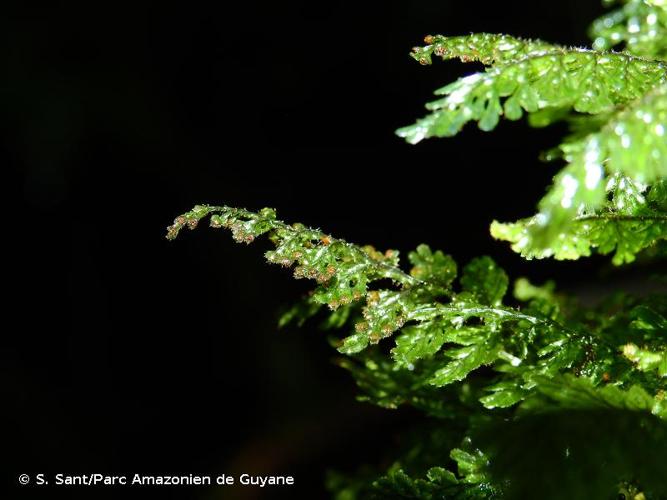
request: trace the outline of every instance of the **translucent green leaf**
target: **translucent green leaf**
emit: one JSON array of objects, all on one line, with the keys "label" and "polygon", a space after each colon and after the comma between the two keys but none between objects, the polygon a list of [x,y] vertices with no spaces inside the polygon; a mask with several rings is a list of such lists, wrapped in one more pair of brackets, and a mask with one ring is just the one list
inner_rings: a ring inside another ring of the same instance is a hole
[{"label": "translucent green leaf", "polygon": [[522,389],[517,381],[505,381],[487,388],[487,390],[491,391],[491,394],[480,398],[480,402],[488,409],[501,408],[505,408],[510,407],[523,400],[527,394],[525,390]]},{"label": "translucent green leaf", "polygon": [[554,45],[538,40],[526,40],[504,35],[484,33],[478,33],[465,36],[447,37],[439,35],[425,37],[425,41],[428,45],[424,47],[415,47],[410,55],[421,64],[431,64],[433,55],[441,57],[443,60],[457,58],[464,62],[479,61],[486,65],[503,64],[522,59],[530,55],[537,55],[556,49]]},{"label": "translucent green leaf", "polygon": [[[421,119],[415,124],[398,130],[397,134],[413,144],[429,137],[443,137],[455,135],[468,121],[477,121],[482,131],[494,128],[503,110],[503,99],[514,98],[523,109],[529,113],[546,108],[570,108],[583,113],[599,113],[638,98],[652,88],[666,81],[667,64],[657,61],[649,61],[623,54],[609,53],[599,53],[578,49],[555,49],[509,62],[463,78],[439,90],[436,94],[445,94],[445,98],[429,103],[426,107],[433,112]],[[509,107],[512,120],[518,115],[515,103],[511,103]]]},{"label": "translucent green leaf", "polygon": [[667,335],[667,318],[649,306],[641,305],[640,306],[634,307],[631,312],[632,324],[633,327],[639,329],[653,331],[658,335]]},{"label": "translucent green leaf", "polygon": [[461,345],[469,345],[481,342],[487,333],[486,329],[481,327],[451,326],[444,323],[432,323],[429,322],[404,328],[396,338],[396,347],[390,352],[397,365],[410,368],[414,368],[414,363],[420,359],[431,357],[438,352],[445,343],[455,343]]},{"label": "translucent green leaf", "polygon": [[310,299],[306,299],[298,302],[283,313],[280,317],[278,323],[278,327],[282,328],[293,322],[297,324],[300,328],[309,319],[316,315],[320,310],[323,305]]},{"label": "translucent green leaf", "polygon": [[663,351],[655,352],[647,349],[643,349],[632,343],[630,343],[623,346],[622,351],[624,356],[636,365],[637,369],[644,371],[651,371],[655,370],[660,377],[667,377],[667,353]]},{"label": "translucent green leaf", "polygon": [[[504,59],[494,54],[494,44],[504,44],[497,38],[471,36],[465,40],[431,37],[433,43],[418,54],[435,51],[475,59],[474,54],[479,54],[478,59],[497,65],[484,72],[462,78],[438,91],[447,97],[426,105],[433,113],[411,126],[397,131],[411,143],[433,136],[449,136],[455,134],[469,121],[477,121],[482,131],[494,128],[503,112],[516,120],[524,112],[546,114],[546,121],[536,118],[533,123],[544,125],[563,116],[571,110],[604,116],[608,122],[599,130],[589,129],[588,135],[575,135],[576,139],[562,146],[562,154],[569,164],[554,178],[554,184],[539,204],[539,213],[533,218],[518,222],[516,226],[493,224],[493,236],[511,241],[515,249],[528,257],[554,256],[560,259],[571,259],[589,255],[594,247],[604,254],[614,252],[614,264],[633,261],[637,253],[663,238],[667,214],[661,214],[659,224],[626,224],[627,217],[639,215],[628,211],[622,204],[631,197],[622,194],[623,188],[609,185],[621,178],[638,187],[640,197],[648,184],[663,179],[667,174],[667,141],[664,136],[667,124],[667,63],[616,53],[599,53],[578,49],[551,48],[544,46],[529,48],[524,56],[510,56]],[[576,224],[585,218],[607,217],[608,194],[614,191],[611,203],[618,216],[613,224]],[[641,213],[643,218],[656,215]]]},{"label": "translucent green leaf", "polygon": [[448,483],[457,484],[458,482],[455,475],[451,472],[441,467],[433,467],[427,471],[427,478],[431,481],[437,483]]},{"label": "translucent green leaf", "polygon": [[533,284],[526,278],[520,278],[515,281],[513,294],[515,298],[522,301],[526,301],[534,299],[540,299],[549,301],[554,300],[555,283],[553,281],[549,281],[540,287]]},{"label": "translucent green leaf", "polygon": [[517,96],[512,96],[505,101],[504,106],[504,114],[507,119],[512,120],[516,120],[520,119],[523,115],[523,110],[521,105]]},{"label": "translucent green leaf", "polygon": [[400,335],[396,337],[396,346],[392,351],[392,356],[400,366],[408,367],[409,369],[414,368],[414,363],[420,359],[433,356],[442,346],[447,340],[447,335],[446,330],[440,328],[436,328],[425,326],[417,325],[404,328]]},{"label": "translucent green leaf", "polygon": [[613,263],[619,264],[633,261],[637,253],[664,238],[667,231],[667,215],[662,204],[667,197],[662,195],[651,201],[645,195],[661,188],[667,175],[667,85],[661,85],[611,117],[602,128],[561,146],[564,157],[570,164],[556,176],[553,186],[539,204],[540,213],[532,218],[520,221],[515,225],[494,223],[491,230],[494,237],[512,242],[514,249],[527,257],[542,257],[553,256],[558,259],[573,259],[590,255],[593,248],[604,254],[615,252]]},{"label": "translucent green leaf", "polygon": [[538,351],[538,356],[542,359],[537,363],[538,373],[549,375],[556,375],[579,364],[585,352],[584,346],[564,338],[562,338],[551,343]]},{"label": "translucent green leaf", "polygon": [[478,483],[486,480],[486,476],[485,471],[488,464],[488,459],[480,450],[474,449],[468,451],[458,448],[451,450],[450,457],[457,463],[459,475],[463,477],[463,481],[467,483]]},{"label": "translucent green leaf", "polygon": [[409,475],[400,468],[391,468],[389,472],[374,483],[374,488],[368,497],[379,500],[392,498],[401,499],[411,498],[415,499],[432,500],[448,499],[459,500],[481,500],[497,498],[496,492],[491,487],[478,487],[477,485],[461,484],[451,472],[441,467],[434,467],[428,470],[426,478],[415,478]]},{"label": "translucent green leaf", "polygon": [[453,359],[442,368],[436,371],[431,380],[431,383],[436,386],[444,386],[464,379],[468,374],[484,365],[488,365],[497,359],[500,347],[494,343],[493,339],[489,339],[486,343],[475,344],[458,349],[454,349],[447,351],[447,356]]},{"label": "translucent green leaf", "polygon": [[636,183],[650,183],[661,178],[667,177],[667,85],[663,84],[654,88],[639,99],[612,115],[600,130],[583,137],[578,141],[566,143],[562,147],[567,161],[586,174],[580,179],[589,186],[601,180],[604,172],[598,169],[603,161],[607,175],[621,174]]},{"label": "translucent green leaf", "polygon": [[453,259],[439,250],[432,252],[428,245],[422,244],[417,247],[416,251],[410,252],[408,256],[409,261],[413,266],[409,274],[422,281],[433,283],[445,289],[448,288],[456,276],[457,272],[457,266]]},{"label": "translucent green leaf", "polygon": [[547,126],[571,117],[569,108],[564,108],[553,107],[549,108],[543,108],[531,113],[528,118],[528,122],[531,127],[540,128],[547,127]]},{"label": "translucent green leaf", "polygon": [[596,20],[592,25],[590,31],[591,37],[594,41],[593,46],[598,50],[607,50],[620,44],[624,44],[627,51],[638,55],[663,58],[667,57],[667,10],[660,0],[626,0],[622,7]]},{"label": "translucent green leaf", "polygon": [[532,230],[541,223],[539,216],[508,224],[501,223],[494,221],[491,226],[491,233],[494,238],[512,243],[512,249],[529,259],[552,257],[558,260],[570,260],[591,255],[592,249],[596,248],[601,253],[606,254],[614,252],[613,263],[617,265],[634,261],[639,252],[667,238],[667,214],[649,213],[645,215],[617,215],[611,213],[602,215],[583,216],[575,219],[567,230],[558,234],[556,238],[546,245],[534,242]]},{"label": "translucent green leaf", "polygon": [[485,256],[473,259],[470,263],[465,266],[461,280],[464,291],[469,291],[481,304],[495,305],[499,305],[507,290],[509,282],[507,274],[489,257]]},{"label": "translucent green leaf", "polygon": [[210,215],[210,227],[229,229],[236,241],[249,243],[259,236],[267,233],[277,248],[266,253],[266,257],[269,262],[287,267],[294,266],[294,278],[315,280],[318,284],[311,298],[334,309],[347,305],[364,297],[368,291],[368,285],[373,281],[387,278],[403,285],[417,284],[418,280],[399,269],[396,251],[379,252],[370,246],[362,247],[332,237],[321,231],[308,228],[299,224],[290,225],[276,219],[275,211],[267,208],[255,213],[242,209],[223,206],[196,206],[193,210],[176,218],[173,225],[168,228],[167,239],[174,239],[184,227],[194,229],[202,218]]},{"label": "translucent green leaf", "polygon": [[613,385],[609,385],[602,387],[596,387],[590,380],[569,375],[565,375],[556,377],[536,379],[537,383],[535,396],[526,400],[520,408],[525,412],[540,412],[561,409],[576,409],[580,410],[605,409],[612,408],[616,409],[651,413],[656,403],[655,399],[639,386],[632,386],[627,391]]},{"label": "translucent green leaf", "polygon": [[359,352],[366,348],[369,344],[369,340],[368,336],[360,333],[358,333],[345,338],[342,346],[338,349],[340,353],[347,354],[354,354]]}]

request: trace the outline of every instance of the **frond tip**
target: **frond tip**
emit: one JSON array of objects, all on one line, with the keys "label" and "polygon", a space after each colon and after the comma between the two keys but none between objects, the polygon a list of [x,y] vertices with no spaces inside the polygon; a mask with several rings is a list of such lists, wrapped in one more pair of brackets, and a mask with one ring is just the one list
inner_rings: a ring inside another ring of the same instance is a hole
[{"label": "frond tip", "polygon": [[504,64],[522,59],[529,56],[540,55],[558,49],[555,45],[539,40],[525,40],[507,35],[482,33],[465,36],[446,37],[441,35],[429,35],[423,40],[429,45],[413,48],[411,56],[421,64],[426,65],[432,63],[432,56],[438,56],[444,60],[457,58],[464,62],[478,61],[486,65]]},{"label": "frond tip", "polygon": [[369,246],[361,247],[350,244],[341,239],[336,239],[319,230],[311,229],[299,224],[289,225],[277,219],[274,209],[265,208],[256,213],[242,209],[223,206],[198,205],[192,210],[176,218],[173,225],[168,228],[167,239],[175,239],[184,227],[194,229],[203,218],[210,216],[210,226],[214,228],[225,228],[230,230],[234,239],[239,242],[249,243],[259,236],[267,234],[277,248],[266,253],[268,262],[294,268],[294,277],[312,279],[319,284],[312,298],[322,304],[327,304],[333,309],[359,300],[365,296],[370,282],[381,279],[389,279],[401,285],[411,285],[420,281],[397,268],[398,252],[392,250],[382,253]]}]

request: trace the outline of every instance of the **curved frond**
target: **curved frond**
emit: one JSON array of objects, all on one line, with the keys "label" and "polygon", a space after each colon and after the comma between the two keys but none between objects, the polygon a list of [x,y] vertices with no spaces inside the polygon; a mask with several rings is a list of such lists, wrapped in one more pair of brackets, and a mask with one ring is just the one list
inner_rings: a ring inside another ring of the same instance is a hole
[{"label": "curved frond", "polygon": [[464,62],[478,61],[486,65],[498,65],[520,60],[529,56],[540,55],[558,49],[558,46],[539,40],[527,40],[501,34],[477,33],[472,35],[448,37],[440,35],[428,35],[424,40],[428,45],[421,47],[415,47],[411,53],[413,58],[423,65],[431,64],[433,56],[438,56],[444,60],[457,58]]},{"label": "curved frond", "polygon": [[[507,303],[508,276],[489,257],[476,258],[464,267],[457,281],[457,267],[452,258],[421,244],[409,257],[412,267],[410,274],[401,269],[396,251],[383,254],[369,247],[361,247],[299,224],[285,224],[270,208],[256,212],[221,206],[199,206],[176,219],[167,234],[173,240],[183,228],[193,229],[207,216],[212,227],[229,229],[236,241],[248,243],[265,234],[276,247],[266,253],[267,261],[294,268],[295,277],[313,279],[317,284],[303,306],[287,313],[290,320],[305,319],[322,312],[319,306],[327,303],[333,310],[325,323],[328,327],[348,329],[354,323],[354,333],[334,342],[340,353],[347,355],[339,364],[351,372],[363,394],[360,399],[392,409],[406,403],[454,426],[463,423],[461,432],[475,432],[475,425],[464,422],[484,415],[501,417],[494,422],[507,422],[503,414],[525,418],[547,394],[557,408],[593,409],[610,418],[620,409],[667,420],[664,399],[667,388],[667,365],[664,347],[667,323],[667,305],[664,295],[639,300],[622,297],[592,309],[571,308],[548,285],[541,288],[519,281],[515,298],[526,301],[519,308]],[[414,492],[439,498],[443,494],[484,499],[491,488],[504,483],[487,474],[486,464],[504,460],[491,443],[484,446],[484,453],[471,445],[466,433],[461,446],[450,442],[440,448],[458,463],[458,476],[442,468],[431,468],[426,475],[409,476],[397,470],[372,484],[378,492]],[[392,335],[396,341],[389,357],[384,350],[371,346]],[[617,197],[629,195],[621,189]],[[538,409],[550,406],[540,402]]]},{"label": "curved frond", "polygon": [[665,192],[663,179],[667,178],[667,85],[662,85],[617,113],[598,131],[561,147],[568,165],[556,178],[554,185],[539,204],[540,212],[534,217],[512,224],[492,224],[492,236],[511,242],[514,249],[530,259],[552,256],[558,259],[573,259],[590,255],[592,247],[603,253],[615,252],[614,263],[632,262],[638,252],[667,237],[667,212],[664,208]]},{"label": "curved frond", "polygon": [[[615,251],[614,263],[632,262],[636,253],[664,237],[663,211],[655,206],[646,206],[643,194],[651,184],[667,177],[667,63],[620,53],[603,53],[581,49],[569,49],[497,35],[480,34],[467,37],[428,37],[429,45],[414,52],[415,59],[428,63],[433,55],[481,61],[492,66],[485,71],[462,78],[438,91],[444,98],[426,105],[432,113],[411,126],[400,129],[396,133],[413,144],[429,137],[456,135],[467,122],[476,121],[481,130],[490,130],[496,126],[501,116],[517,120],[526,112],[532,115],[531,125],[544,126],[573,112],[581,113],[580,119],[570,118],[577,127],[573,134],[554,156],[562,157],[568,164],[554,177],[554,183],[538,205],[539,213],[534,217],[512,224],[492,224],[493,237],[513,242],[513,248],[527,257],[554,256],[559,259],[571,259],[589,255],[593,247],[604,253]],[[623,201],[633,201],[622,193],[623,189],[639,191],[633,206],[620,207]]]},{"label": "curved frond", "polygon": [[487,131],[494,129],[502,115],[513,121],[521,118],[524,112],[532,113],[545,108],[572,108],[578,112],[595,114],[607,111],[638,98],[655,86],[667,81],[667,63],[652,61],[619,53],[602,53],[581,49],[558,49],[515,60],[460,79],[435,92],[447,97],[427,104],[431,113],[410,126],[399,129],[397,134],[413,144],[430,137],[444,137],[456,135],[465,124],[471,121],[477,122],[480,129]]},{"label": "curved frond", "polygon": [[[246,243],[266,233],[277,248],[266,253],[269,262],[294,267],[295,278],[312,278],[317,284],[305,307],[289,312],[291,319],[308,318],[318,311],[312,304],[328,304],[332,310],[357,302],[361,314],[333,312],[329,326],[340,327],[355,321],[354,332],[337,345],[341,353],[351,355],[364,351],[384,338],[396,335],[391,364],[376,363],[366,379],[369,387],[376,383],[384,384],[385,401],[396,401],[388,390],[397,378],[412,379],[412,389],[427,385],[439,387],[447,386],[467,378],[481,366],[490,366],[514,380],[514,391],[501,384],[489,387],[492,395],[479,394],[486,405],[499,406],[521,398],[534,376],[557,373],[581,363],[590,363],[583,356],[583,344],[588,350],[608,345],[603,335],[598,342],[579,332],[592,327],[571,327],[559,312],[557,299],[548,294],[531,300],[531,306],[518,309],[504,304],[509,282],[507,275],[488,256],[474,259],[464,267],[460,278],[456,284],[456,265],[452,259],[423,245],[409,255],[413,266],[410,275],[400,268],[396,251],[387,256],[367,247],[360,247],[298,224],[290,225],[276,219],[274,210],[264,209],[258,213],[227,207],[199,206],[175,220],[168,233],[168,238],[174,238],[183,227],[194,228],[202,218],[209,216],[212,227],[230,228],[235,240]],[[634,326],[652,331],[642,336],[643,348],[650,349],[647,339],[656,333],[650,316]],[[545,301],[554,303],[545,309],[541,304]],[[386,286],[387,277],[393,281],[393,286]],[[591,365],[588,370],[593,375],[597,370]],[[624,345],[633,340],[626,335]],[[612,347],[620,353],[620,343]],[[623,370],[631,370],[629,363]],[[516,381],[518,375],[524,382]]]},{"label": "curved frond", "polygon": [[593,133],[574,143],[567,143],[562,147],[565,159],[571,164],[584,164],[594,156],[603,162],[605,170],[610,174],[621,174],[641,183],[650,183],[661,178],[667,177],[667,84],[663,84],[649,92],[635,102],[630,103],[616,114],[611,116],[598,132]]}]

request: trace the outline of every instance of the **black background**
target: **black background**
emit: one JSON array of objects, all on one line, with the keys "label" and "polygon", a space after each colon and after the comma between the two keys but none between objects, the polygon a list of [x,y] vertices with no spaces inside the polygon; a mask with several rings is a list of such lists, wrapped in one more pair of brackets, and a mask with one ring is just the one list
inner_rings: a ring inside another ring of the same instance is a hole
[{"label": "black background", "polygon": [[[533,130],[520,123],[504,123],[491,135],[469,126],[460,137],[407,146],[392,131],[420,116],[433,90],[475,68],[452,62],[422,68],[406,55],[428,33],[465,34],[474,31],[504,32],[574,45],[586,45],[586,25],[603,10],[595,0],[511,2],[394,1],[247,2],[119,7],[113,4],[6,11],[2,19],[3,73],[0,119],[6,171],[24,202],[5,211],[5,273],[19,278],[6,282],[7,310],[0,371],[9,466],[3,474],[17,497],[73,497],[73,491],[16,486],[18,473],[230,473],[293,474],[298,486],[288,490],[167,489],[140,493],[168,498],[324,498],[323,477],[328,467],[350,470],[363,463],[379,461],[412,412],[380,410],[354,401],[355,387],[346,373],[331,364],[332,350],[315,328],[276,330],[279,307],[297,299],[309,286],[292,280],[288,272],[262,263],[266,241],[246,247],[234,244],[228,234],[201,229],[170,244],[163,237],[170,220],[196,203],[276,207],[281,218],[317,226],[352,241],[408,251],[424,241],[464,262],[477,254],[492,254],[513,276],[558,277],[565,287],[575,287],[578,279],[594,280],[605,259],[568,263],[524,261],[487,234],[491,219],[510,220],[529,215],[557,167],[538,163],[538,152],[553,145],[562,130]],[[76,491],[88,498],[126,498],[129,490]]]}]

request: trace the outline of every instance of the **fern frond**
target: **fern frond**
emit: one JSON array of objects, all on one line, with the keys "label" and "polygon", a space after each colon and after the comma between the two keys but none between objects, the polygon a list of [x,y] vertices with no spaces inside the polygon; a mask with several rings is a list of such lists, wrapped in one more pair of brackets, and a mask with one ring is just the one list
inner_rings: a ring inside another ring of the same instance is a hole
[{"label": "fern frond", "polygon": [[[274,210],[264,209],[258,213],[227,207],[200,206],[177,218],[167,237],[174,238],[183,227],[194,228],[203,217],[210,216],[211,226],[229,228],[236,241],[247,242],[266,232],[277,248],[266,253],[269,262],[295,267],[295,277],[315,279],[317,286],[303,307],[291,311],[290,316],[310,317],[317,311],[316,305],[327,304],[334,310],[328,326],[341,327],[355,320],[355,332],[344,339],[337,349],[344,354],[357,354],[384,338],[397,334],[392,354],[393,363],[374,362],[352,370],[358,375],[365,373],[365,388],[374,388],[388,402],[410,399],[390,389],[403,390],[408,379],[410,391],[447,386],[468,378],[481,366],[490,366],[508,378],[495,381],[480,398],[489,408],[513,404],[528,393],[536,376],[550,376],[585,365],[592,378],[599,382],[603,373],[622,379],[632,373],[632,377],[653,377],[628,361],[614,368],[586,359],[585,353],[600,349],[615,353],[620,358],[624,346],[635,341],[627,332],[641,331],[643,349],[652,349],[649,339],[660,334],[662,313],[641,314],[623,319],[624,337],[622,342],[606,334],[592,338],[590,321],[580,325],[560,314],[558,299],[553,295],[523,294],[532,298],[529,306],[520,310],[503,304],[509,282],[506,274],[488,257],[477,258],[464,267],[461,278],[455,284],[456,266],[452,258],[423,245],[409,255],[413,265],[411,275],[401,270],[395,250],[389,255],[349,243],[301,225],[289,225],[276,219]],[[349,306],[354,300],[363,313],[350,314]],[[393,280],[394,286],[385,286],[386,278]],[[607,323],[599,325],[600,330],[610,328]],[[514,386],[512,391],[503,381]]]},{"label": "fern frond", "polygon": [[476,442],[489,457],[489,467],[485,470],[494,483],[506,485],[505,493],[508,498],[541,498],[549,499],[572,498],[663,498],[667,491],[663,476],[664,456],[667,451],[667,424],[651,414],[655,399],[638,386],[623,390],[611,385],[596,388],[584,378],[570,377],[556,377],[542,382],[535,396],[524,403],[513,419],[495,421],[477,433]]},{"label": "fern frond", "polygon": [[[428,37],[429,45],[414,52],[414,58],[430,63],[431,54],[481,61],[496,66],[461,79],[437,92],[447,96],[426,106],[434,112],[412,125],[396,132],[413,144],[427,137],[455,135],[468,121],[477,121],[480,128],[486,131],[494,128],[503,114],[510,119],[519,119],[525,111],[534,115],[533,124],[542,126],[567,114],[569,110],[595,116],[582,122],[578,129],[561,148],[561,155],[569,164],[554,178],[554,184],[539,204],[539,213],[534,217],[510,224],[493,223],[492,236],[511,242],[515,250],[530,258],[554,256],[558,259],[573,259],[589,255],[593,247],[604,253],[615,251],[614,263],[631,262],[637,253],[665,237],[664,213],[658,207],[645,205],[643,195],[650,184],[667,177],[667,63],[624,54],[560,48],[537,42],[527,42],[500,35],[480,34],[467,37]],[[624,201],[633,201],[618,188],[621,183],[638,192],[633,208],[618,206]]]},{"label": "fern frond", "polygon": [[650,183],[656,180],[667,177],[667,85],[660,85],[636,101],[631,103],[610,117],[600,130],[585,137],[581,141],[567,143],[562,147],[567,162],[583,164],[593,160],[602,161],[608,174],[622,174],[639,183]]},{"label": "fern frond", "polygon": [[[421,427],[413,430],[406,436],[411,439],[402,446],[397,458],[387,471],[379,477],[372,477],[366,473],[360,478],[351,478],[336,474],[329,475],[329,486],[340,493],[336,498],[340,500],[370,499],[383,500],[393,498],[472,500],[488,500],[501,498],[502,488],[491,483],[488,474],[489,457],[472,445],[469,439],[453,439],[451,429],[441,425]],[[447,468],[445,464],[451,469],[456,469],[456,474]],[[432,466],[441,463],[443,466]]]},{"label": "fern frond", "polygon": [[629,55],[616,53],[602,53],[581,49],[556,49],[515,60],[460,79],[435,92],[447,97],[427,104],[427,108],[433,112],[413,125],[399,129],[397,134],[413,144],[430,137],[444,137],[456,135],[467,122],[476,121],[480,129],[487,131],[494,129],[502,115],[513,121],[521,118],[524,112],[533,113],[544,108],[572,108],[578,112],[595,114],[610,110],[640,97],[652,88],[667,81],[667,63],[652,61]]},{"label": "fern frond", "polygon": [[590,29],[590,36],[594,40],[593,47],[598,50],[608,50],[623,43],[625,51],[629,53],[647,57],[667,58],[667,5],[661,0],[624,0],[622,7],[607,14],[594,21]]},{"label": "fern frond", "polygon": [[210,216],[210,225],[214,228],[228,228],[237,242],[249,243],[259,236],[268,233],[276,245],[276,250],[267,252],[266,257],[269,262],[288,267],[295,265],[294,274],[296,278],[313,279],[320,284],[313,297],[320,303],[327,304],[333,309],[360,299],[366,294],[369,282],[387,278],[403,285],[415,285],[420,281],[397,268],[398,252],[390,250],[382,253],[369,246],[363,247],[352,245],[341,239],[336,239],[318,230],[310,229],[298,224],[290,225],[276,219],[274,210],[266,208],[256,213],[237,208],[200,205],[177,218],[168,229],[167,239],[174,239],[184,227],[194,229],[203,218]]},{"label": "fern frond", "polygon": [[[488,459],[483,453],[471,454],[455,448],[450,456],[457,462],[459,471],[463,478],[459,479],[450,471],[441,467],[432,467],[426,473],[424,478],[415,477],[408,474],[400,467],[400,463],[391,468],[386,474],[374,482],[370,497],[375,499],[398,498],[415,498],[427,500],[447,499],[458,500],[490,500],[498,497],[501,489],[488,483],[488,479],[479,472],[485,470]],[[469,470],[474,472],[466,474]],[[485,478],[481,480],[478,475]]]},{"label": "fern frond", "polygon": [[[667,239],[667,212],[663,205],[666,198],[665,181],[654,183],[646,194],[646,186],[636,183],[624,176],[616,175],[606,180],[606,194],[595,205],[603,204],[597,211],[568,212],[555,203],[542,205],[543,211],[535,216],[512,223],[501,223],[494,221],[491,226],[491,236],[511,243],[514,250],[529,259],[551,257],[560,260],[576,259],[591,255],[593,248],[603,254],[615,253],[611,262],[617,265],[634,261],[638,253]],[[548,224],[549,216],[556,212],[561,219]],[[551,195],[558,200],[557,195]]]},{"label": "fern frond", "polygon": [[406,405],[416,408],[430,416],[450,420],[456,419],[465,416],[467,412],[463,411],[459,402],[457,388],[453,387],[443,389],[434,386],[428,382],[439,365],[435,359],[428,362],[429,366],[423,366],[418,371],[406,369],[379,353],[369,352],[359,359],[345,357],[337,360],[337,364],[350,372],[361,392],[357,399],[364,402],[369,402],[384,408],[393,409]]},{"label": "fern frond", "polygon": [[478,33],[465,36],[446,37],[441,35],[428,35],[424,40],[428,45],[421,47],[414,47],[411,56],[421,64],[425,65],[432,64],[432,56],[438,56],[444,60],[457,58],[464,62],[478,61],[486,65],[499,65],[520,60],[529,56],[542,55],[558,49],[558,46],[539,40],[528,40],[517,38],[507,35],[483,33]]},{"label": "fern frond", "polygon": [[539,379],[538,388],[534,395],[521,405],[520,409],[522,413],[532,413],[559,410],[563,409],[578,410],[606,409],[611,408],[622,410],[650,413],[662,411],[655,397],[650,395],[640,385],[634,385],[625,390],[613,385],[598,387],[585,378],[579,378],[568,374],[547,379]]},{"label": "fern frond", "polygon": [[[539,409],[553,406],[560,417],[564,408],[601,412],[596,418],[615,418],[619,411],[630,411],[667,420],[667,366],[664,353],[664,338],[667,333],[667,303],[664,294],[640,300],[621,297],[589,310],[568,307],[550,287],[535,287],[524,281],[517,283],[516,298],[528,301],[518,308],[507,303],[508,276],[488,256],[471,260],[456,281],[457,267],[451,257],[422,245],[408,256],[413,267],[409,274],[401,269],[396,251],[386,254],[337,239],[321,231],[277,220],[274,210],[264,209],[257,213],[228,207],[200,206],[177,218],[167,233],[171,240],[184,228],[194,229],[204,217],[210,217],[211,226],[230,229],[235,240],[246,243],[265,233],[277,248],[266,253],[269,262],[294,267],[295,277],[316,280],[316,290],[299,306],[288,313],[289,320],[312,317],[324,303],[332,309],[327,326],[346,329],[356,320],[355,333],[333,343],[347,356],[338,363],[351,372],[363,394],[359,398],[390,409],[407,404],[456,426],[469,420],[471,432],[476,432],[472,421],[505,422],[514,411],[520,428],[539,400]],[[374,482],[365,498],[392,492],[414,493],[423,497],[490,498],[506,484],[495,468],[486,470],[489,462],[502,464],[505,459],[492,440],[485,445],[483,454],[464,439],[465,446],[451,450],[451,458],[458,463],[459,476],[437,466],[413,475],[399,462],[388,474]],[[396,338],[390,357],[373,344],[392,335]],[[567,374],[578,377],[573,388]],[[556,403],[544,403],[547,396]]]},{"label": "fern frond", "polygon": [[[647,290],[641,298],[618,292],[590,308],[557,291],[551,281],[540,287],[520,278],[508,298],[509,277],[490,257],[479,257],[460,268],[451,256],[422,244],[408,254],[409,270],[402,267],[397,250],[380,251],[336,238],[320,230],[277,220],[275,210],[266,208],[256,212],[224,206],[201,205],[175,219],[166,236],[170,239],[208,217],[211,227],[229,229],[237,242],[249,243],[265,234],[275,247],[264,254],[269,262],[293,269],[294,278],[314,280],[313,291],[281,317],[279,327],[318,318],[340,355],[337,363],[352,375],[360,392],[358,399],[389,409],[409,405],[431,417],[431,425],[419,425],[404,450],[383,475],[365,472],[355,480],[332,474],[328,483],[346,500],[366,498],[479,499],[506,498],[667,498],[663,471],[667,445],[667,293]],[[545,157],[563,163],[533,216],[510,224],[494,221],[490,232],[527,258],[575,259],[595,252],[612,255],[613,264],[666,256],[667,241],[667,0],[619,0],[623,7],[593,23],[594,50],[564,47],[545,42],[484,33],[456,37],[430,36],[410,54],[421,64],[431,64],[434,57],[481,63],[485,69],[460,79],[435,92],[442,97],[426,106],[431,114],[396,132],[408,142],[455,135],[469,122],[488,132],[504,117],[516,121],[527,113],[529,126],[541,127],[567,120],[571,134]],[[620,45],[625,52],[607,52]]]},{"label": "fern frond", "polygon": [[623,346],[623,355],[636,365],[639,370],[646,371],[656,370],[660,377],[667,377],[667,354],[664,350],[658,351],[652,351],[647,349],[643,349],[632,343]]}]

